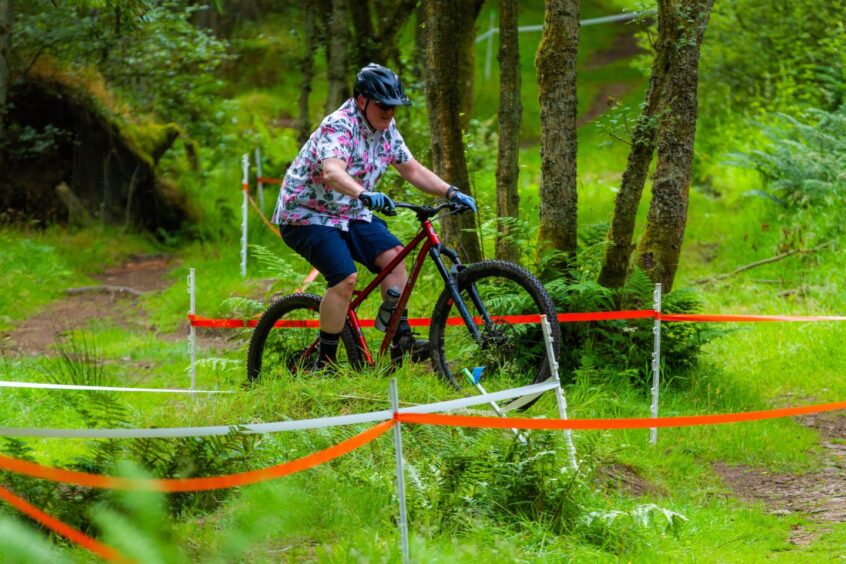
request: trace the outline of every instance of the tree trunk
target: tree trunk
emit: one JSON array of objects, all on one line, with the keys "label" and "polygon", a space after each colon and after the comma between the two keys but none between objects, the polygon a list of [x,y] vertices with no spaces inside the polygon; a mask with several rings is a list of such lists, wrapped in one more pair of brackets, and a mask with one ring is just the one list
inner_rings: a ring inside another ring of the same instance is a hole
[{"label": "tree trunk", "polygon": [[[414,13],[417,0],[375,0],[371,10],[371,0],[366,0],[358,3],[352,11],[353,28],[355,32],[354,49],[355,64],[359,68],[371,62],[389,66],[403,77],[402,63],[396,39],[404,24]],[[379,15],[374,23],[370,14],[374,12]]]},{"label": "tree trunk", "polygon": [[552,264],[557,268],[568,268],[577,249],[577,147],[576,120],[577,106],[576,83],[576,62],[579,33],[579,0],[547,0],[545,6],[544,28],[536,59],[537,76],[541,114],[541,185],[540,189],[539,250],[553,249],[564,253],[563,264]]},{"label": "tree trunk", "polygon": [[332,9],[328,26],[327,49],[328,64],[327,68],[328,90],[325,113],[329,114],[338,108],[350,95],[348,76],[348,64],[347,47],[349,43],[348,23],[350,18],[350,6],[347,0],[332,0]]},{"label": "tree trunk", "polygon": [[622,287],[628,275],[631,256],[634,250],[633,237],[637,213],[649,168],[654,154],[658,128],[657,122],[665,85],[671,63],[668,46],[673,42],[674,31],[669,28],[665,13],[658,12],[658,38],[650,75],[649,86],[642,114],[639,117],[632,134],[632,144],[616,201],[608,236],[609,244],[606,250],[598,281],[603,286],[614,288]]},{"label": "tree trunk", "polygon": [[397,73],[403,76],[404,72],[404,62],[397,41],[400,32],[403,26],[413,16],[418,0],[380,0],[376,2],[377,12],[384,15],[379,18],[379,38],[378,42],[381,48],[378,54],[384,61],[390,61]]},{"label": "tree trunk", "polygon": [[[426,37],[427,41],[426,96],[431,136],[431,148],[433,169],[441,177],[464,190],[469,190],[469,179],[465,157],[460,114],[464,80],[460,73],[461,62],[466,56],[457,47],[469,45],[463,38],[473,32],[474,2],[465,0],[457,3],[447,0],[426,0]],[[481,249],[475,228],[475,223],[473,214],[464,213],[445,219],[442,223],[442,235],[447,244],[457,248],[462,261],[469,262],[480,260],[482,256]]]},{"label": "tree trunk", "polygon": [[460,82],[461,110],[461,126],[463,130],[468,130],[472,116],[474,75],[475,77],[475,42],[476,30],[475,23],[483,5],[484,0],[461,0],[461,34],[453,38],[455,47],[458,51],[459,58],[458,69]]},{"label": "tree trunk", "polygon": [[652,191],[652,198],[644,232],[637,246],[637,264],[656,282],[661,282],[664,293],[671,291],[680,255],[685,230],[694,147],[697,107],[698,67],[701,43],[714,0],[660,0],[659,10],[670,28],[674,29],[677,35],[668,47],[670,51],[668,60],[672,61],[662,102],[666,110],[659,127],[657,145],[657,162]]},{"label": "tree trunk", "polygon": [[300,118],[298,128],[298,139],[301,146],[306,142],[311,132],[309,113],[309,96],[311,92],[314,69],[315,31],[315,0],[306,0],[304,4],[305,15],[303,35],[304,41],[304,50],[301,64],[302,78],[299,101],[299,108]]},{"label": "tree trunk", "polygon": [[371,4],[370,0],[359,0],[351,11],[351,17],[355,38],[352,51],[354,58],[354,64],[357,70],[372,62],[380,64],[385,64],[375,53],[379,48],[375,40],[375,33],[371,17]]},{"label": "tree trunk", "polygon": [[[9,89],[9,69],[12,17],[12,0],[0,0],[0,140],[2,140],[5,132],[5,115]],[[0,156],[0,162],[2,162],[2,156]]]},{"label": "tree trunk", "polygon": [[498,113],[499,131],[496,178],[498,228],[496,242],[496,258],[518,262],[520,257],[520,246],[513,238],[515,234],[514,225],[519,216],[519,194],[518,190],[519,164],[519,136],[522,110],[520,94],[521,86],[518,34],[518,0],[500,0],[498,61],[500,69],[500,100]]}]

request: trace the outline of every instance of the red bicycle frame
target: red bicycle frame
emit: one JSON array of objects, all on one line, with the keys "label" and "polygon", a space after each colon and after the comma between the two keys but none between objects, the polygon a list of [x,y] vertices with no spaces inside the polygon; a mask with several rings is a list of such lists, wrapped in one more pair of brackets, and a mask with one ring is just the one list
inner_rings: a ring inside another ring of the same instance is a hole
[{"label": "red bicycle frame", "polygon": [[[364,326],[357,316],[356,309],[403,260],[422,243],[423,245],[415,261],[410,274],[389,322],[380,349],[380,354],[385,354],[397,330],[400,320],[408,302],[412,291],[427,256],[433,250],[441,247],[441,242],[432,224],[430,219],[424,219],[420,231],[400,252],[363,290],[355,290],[348,311],[349,322],[356,335],[357,343],[363,353],[368,364],[373,365],[374,361],[367,344],[362,330]],[[444,265],[440,260],[436,260],[442,275],[447,276]],[[366,324],[371,327],[371,322]]]}]

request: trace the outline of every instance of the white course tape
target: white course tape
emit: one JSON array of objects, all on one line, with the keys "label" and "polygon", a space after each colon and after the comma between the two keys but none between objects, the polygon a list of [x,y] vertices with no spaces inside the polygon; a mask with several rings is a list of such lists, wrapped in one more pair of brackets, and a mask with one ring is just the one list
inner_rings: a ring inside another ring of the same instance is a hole
[{"label": "white course tape", "polygon": [[551,386],[545,387],[540,391],[534,393],[530,393],[519,397],[506,405],[500,408],[502,412],[506,413],[520,408],[534,401],[545,392],[558,386],[558,384],[552,376],[539,385],[548,384],[554,384]]},{"label": "white course tape", "polygon": [[98,429],[14,428],[0,427],[0,436],[18,436],[64,438],[174,438],[225,435],[235,432],[246,434],[268,433],[312,429],[334,426],[388,420],[393,416],[389,409],[383,411],[324,418],[257,424],[218,426],[147,429]]},{"label": "white course tape", "polygon": [[70,385],[43,383],[7,381],[0,381],[0,387],[11,388],[38,389],[73,390],[90,391],[129,392],[158,393],[194,393],[217,394],[224,394],[235,393],[234,391],[202,390],[157,388],[115,387],[83,385]]},{"label": "white course tape", "polygon": [[532,394],[536,394],[534,397],[546,391],[558,387],[556,382],[546,381],[541,383],[492,393],[453,400],[415,406],[400,409],[399,413],[413,413],[417,414],[441,412],[454,410],[485,403],[496,402]]},{"label": "white course tape", "polygon": [[[235,432],[246,434],[267,433],[313,429],[389,420],[393,415],[389,409],[365,413],[292,421],[256,424],[149,429],[76,429],[0,427],[0,436],[16,436],[62,438],[169,438],[225,435]],[[537,393],[554,388],[558,383],[545,382],[528,386],[460,399],[415,406],[400,409],[399,413],[429,413],[454,410],[476,405],[518,397],[527,394]]]}]

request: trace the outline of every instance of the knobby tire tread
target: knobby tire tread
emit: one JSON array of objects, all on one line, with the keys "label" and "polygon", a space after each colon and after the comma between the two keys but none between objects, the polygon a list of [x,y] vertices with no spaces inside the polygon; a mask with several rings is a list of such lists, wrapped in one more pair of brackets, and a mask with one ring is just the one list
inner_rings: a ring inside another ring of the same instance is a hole
[{"label": "knobby tire tread", "polygon": [[[267,339],[276,322],[292,311],[303,309],[318,312],[322,297],[314,294],[296,293],[284,297],[271,304],[259,319],[252,334],[248,350],[247,361],[247,370],[248,382],[256,382],[260,376],[262,366],[262,357]],[[352,328],[347,320],[341,333],[340,340],[346,350],[348,362],[354,368],[360,367],[363,361],[363,357],[359,348]]]}]

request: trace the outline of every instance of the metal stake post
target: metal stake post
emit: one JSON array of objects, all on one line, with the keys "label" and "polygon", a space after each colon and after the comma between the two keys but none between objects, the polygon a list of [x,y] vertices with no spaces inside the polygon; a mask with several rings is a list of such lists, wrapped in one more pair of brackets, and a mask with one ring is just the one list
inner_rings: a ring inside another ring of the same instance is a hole
[{"label": "metal stake post", "polygon": [[[479,390],[482,395],[486,395],[488,393],[482,385],[466,367],[463,370],[470,383]],[[495,401],[490,401],[489,404],[497,415],[502,418],[508,417]],[[523,445],[527,445],[527,440],[519,430],[513,427],[511,430],[515,436]]]},{"label": "metal stake post", "polygon": [[[654,347],[651,366],[653,375],[651,413],[652,418],[657,418],[659,410],[660,359],[661,329],[660,313],[661,309],[662,292],[660,283],[656,283],[653,298],[653,308],[656,313],[653,329]],[[657,444],[657,428],[650,428],[650,444]]]},{"label": "metal stake post", "polygon": [[[552,377],[557,384],[555,391],[559,414],[560,419],[564,420],[568,419],[566,399],[561,386],[559,374],[559,366],[554,354],[553,340],[549,323],[546,315],[541,315],[541,322],[542,328],[545,339],[546,350],[551,370]],[[578,467],[576,456],[576,452],[572,436],[572,430],[565,430],[565,439],[567,443],[570,464],[572,471],[577,471]]]},{"label": "metal stake post", "polygon": [[195,299],[196,295],[195,280],[195,268],[190,268],[188,278],[188,290],[190,297],[189,313],[192,317],[192,321],[190,325],[189,334],[190,368],[190,390],[196,390],[196,329],[193,323],[193,316],[196,315],[196,306]]},{"label": "metal stake post", "polygon": [[397,491],[399,510],[399,525],[401,541],[402,559],[402,563],[407,564],[410,560],[407,517],[407,509],[405,491],[401,430],[400,424],[396,417],[398,413],[399,405],[397,386],[397,380],[393,378],[390,385],[390,397],[393,413],[395,418],[394,431],[394,440],[396,460],[396,469]]},{"label": "metal stake post", "polygon": [[242,170],[243,174],[242,181],[242,192],[243,196],[242,203],[242,216],[241,259],[241,271],[242,277],[246,277],[247,261],[248,219],[248,185],[249,163],[249,157],[246,152],[242,157]]},{"label": "metal stake post", "polygon": [[264,200],[263,189],[261,157],[260,148],[256,147],[255,152],[256,170],[257,176],[257,190],[259,203],[259,207],[264,211]]}]

